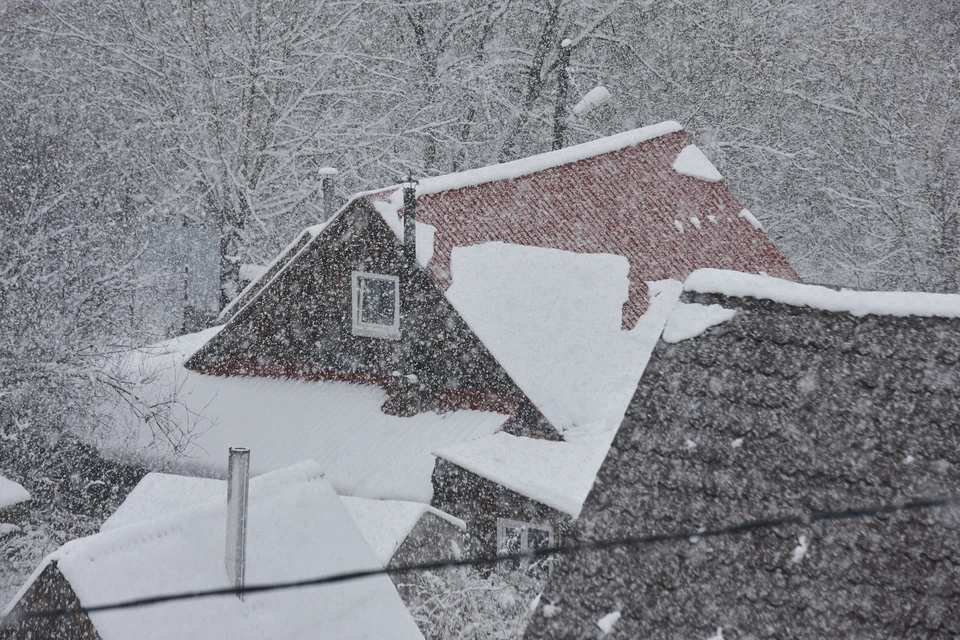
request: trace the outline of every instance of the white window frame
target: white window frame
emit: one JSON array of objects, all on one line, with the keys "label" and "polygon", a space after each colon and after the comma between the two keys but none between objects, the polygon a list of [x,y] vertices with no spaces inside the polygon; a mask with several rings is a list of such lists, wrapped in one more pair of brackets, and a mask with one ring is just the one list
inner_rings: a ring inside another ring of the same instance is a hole
[{"label": "white window frame", "polygon": [[[351,275],[352,287],[352,334],[357,336],[392,339],[400,339],[400,288],[398,276],[357,271],[353,271]],[[380,280],[390,281],[394,284],[395,302],[393,323],[389,325],[375,323],[363,322],[361,313],[362,297],[362,284],[361,279]]]},{"label": "white window frame", "polygon": [[520,529],[520,553],[527,553],[531,551],[529,545],[528,534],[531,529],[548,532],[548,546],[552,548],[555,544],[555,536],[553,527],[547,523],[532,523],[503,518],[497,518],[497,544],[498,554],[504,554],[508,553],[506,546],[506,529],[509,527],[515,529]]}]

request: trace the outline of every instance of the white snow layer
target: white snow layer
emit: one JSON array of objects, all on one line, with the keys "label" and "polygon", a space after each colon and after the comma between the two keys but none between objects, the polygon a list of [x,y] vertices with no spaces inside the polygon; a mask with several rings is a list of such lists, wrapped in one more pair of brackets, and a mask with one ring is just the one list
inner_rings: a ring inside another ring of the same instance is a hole
[{"label": "white snow layer", "polygon": [[736,316],[736,310],[728,309],[716,304],[708,305],[684,303],[678,303],[674,308],[667,321],[662,334],[662,338],[665,342],[674,343],[699,336],[710,327],[718,325]]},{"label": "white snow layer", "polygon": [[750,223],[753,228],[758,230],[763,231],[762,225],[757,218],[754,217],[750,212],[750,211],[745,208],[738,213],[738,216]]},{"label": "white snow layer", "polygon": [[577,116],[581,116],[601,106],[611,98],[610,92],[604,86],[597,86],[585,94],[577,104],[573,107],[572,112]]},{"label": "white snow layer", "polygon": [[[214,479],[158,473],[149,473],[143,478],[111,517],[100,526],[102,532],[158,518],[165,518],[182,510],[226,500],[226,481]],[[367,499],[342,496],[341,500],[382,566],[386,566],[395,552],[425,513],[430,513],[463,529],[467,526],[463,521],[425,504],[405,501]],[[251,488],[271,486],[284,480],[287,470],[282,469],[251,478]]]},{"label": "white snow layer", "polygon": [[[438,456],[509,489],[574,517],[578,517],[623,417],[668,316],[679,297],[681,286],[676,280],[649,283],[651,305],[632,331],[615,334],[619,340],[612,341],[621,351],[605,349],[603,343],[593,352],[589,339],[585,338],[587,351],[609,359],[604,362],[611,370],[595,367],[596,375],[604,375],[610,382],[605,388],[591,387],[589,381],[577,378],[584,373],[559,365],[560,372],[546,371],[543,375],[560,378],[555,383],[575,396],[575,401],[588,404],[585,425],[566,421],[565,442],[554,442],[500,433],[436,450]],[[517,338],[514,348],[520,351],[511,355],[522,363],[524,358],[537,356],[529,351],[548,347],[535,343],[527,347]],[[554,414],[563,410],[565,405],[553,403]],[[585,385],[586,391],[577,387],[577,382]],[[581,313],[589,313],[591,309],[581,309]],[[611,326],[615,319],[607,318]],[[580,412],[584,407],[574,406]],[[535,395],[530,398],[537,403]]]},{"label": "white snow layer", "polygon": [[559,250],[494,242],[453,249],[451,257],[452,284],[445,295],[513,379],[554,426],[563,433],[573,429],[601,431],[618,426],[645,364],[646,340],[636,333],[621,330],[623,303],[627,301],[629,264],[624,257],[605,254],[578,254]]},{"label": "white snow layer", "polygon": [[619,620],[621,616],[621,611],[615,611],[605,615],[598,620],[596,622],[597,627],[601,630],[603,634],[609,634],[612,630],[614,626]]},{"label": "white snow layer", "polygon": [[714,293],[732,297],[747,297],[763,299],[799,307],[808,307],[835,312],[845,312],[855,316],[876,315],[937,317],[955,318],[960,316],[960,295],[913,292],[837,290],[817,285],[811,285],[759,275],[712,269],[700,269],[691,274],[684,283],[684,290],[705,293]]},{"label": "white snow layer", "polygon": [[702,180],[708,182],[717,182],[723,180],[723,176],[720,173],[701,150],[696,145],[690,144],[683,149],[676,158],[673,164],[673,168],[677,173]]},{"label": "white snow layer", "polygon": [[[374,201],[373,205],[375,209],[381,216],[402,243],[404,240],[404,226],[403,221],[399,214],[403,204],[403,190],[399,189],[390,196],[389,201]],[[415,220],[416,250],[416,257],[417,263],[424,267],[428,265],[434,254],[434,242],[436,227]]]},{"label": "white snow layer", "polygon": [[[98,634],[103,640],[201,637],[214,639],[315,638],[320,629],[325,637],[366,637],[423,638],[388,577],[379,576],[311,589],[302,589],[260,594],[242,601],[234,597],[194,599],[142,608],[89,614]],[[217,589],[230,586],[224,563],[224,529],[226,505],[224,500],[71,541],[49,556],[10,606],[14,605],[36,577],[53,560],[83,605],[89,605],[187,590]],[[379,562],[330,485],[322,477],[316,463],[302,463],[283,471],[271,484],[251,483],[248,518],[246,584],[288,581],[380,567]]]},{"label": "white snow layer", "polygon": [[441,414],[429,412],[410,417],[387,416],[380,410],[388,396],[380,386],[253,377],[226,377],[203,375],[184,368],[182,363],[221,328],[216,328],[174,339],[128,355],[121,365],[129,369],[124,375],[139,375],[143,381],[142,396],[155,402],[173,399],[171,419],[188,433],[175,443],[184,446],[184,456],[173,455],[171,442],[156,438],[147,423],[120,407],[113,410],[122,427],[101,436],[100,448],[116,457],[167,470],[192,474],[225,476],[228,448],[235,445],[251,448],[251,473],[260,473],[287,466],[308,457],[317,461],[339,493],[363,497],[398,499],[429,503],[432,496],[433,450],[498,432],[509,416],[483,411],[459,411]]},{"label": "white snow layer", "polygon": [[[658,124],[640,128],[557,150],[509,162],[421,180],[417,188],[417,196],[434,194],[501,180],[509,180],[601,155],[621,150],[665,135],[684,130],[678,122],[667,121]],[[398,202],[397,210],[402,199],[395,191],[390,201]],[[398,185],[395,190],[401,191]]]},{"label": "white snow layer", "polygon": [[0,475],[0,510],[32,499],[29,492],[21,485]]}]

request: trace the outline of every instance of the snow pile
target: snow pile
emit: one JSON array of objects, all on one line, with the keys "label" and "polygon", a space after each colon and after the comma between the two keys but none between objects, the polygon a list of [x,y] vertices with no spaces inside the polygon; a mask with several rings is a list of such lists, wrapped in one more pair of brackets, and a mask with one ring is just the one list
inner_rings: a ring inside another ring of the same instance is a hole
[{"label": "snow pile", "polygon": [[673,223],[676,229],[681,233],[683,233],[684,229],[683,223],[681,221],[674,219]]},{"label": "snow pile", "polygon": [[762,225],[757,218],[752,215],[748,210],[744,208],[738,214],[738,216],[749,222],[754,229],[761,231],[763,231]]},{"label": "snow pile", "polygon": [[699,179],[708,182],[717,182],[723,180],[723,177],[702,151],[695,145],[692,144],[685,147],[678,155],[673,164],[673,169],[679,174]]},{"label": "snow pile", "polygon": [[618,427],[646,362],[646,343],[637,333],[621,331],[622,304],[627,301],[629,264],[624,257],[602,254],[578,254],[557,250],[495,242],[453,249],[451,259],[453,283],[445,295],[514,380],[553,425],[563,433],[574,429],[601,431]]},{"label": "snow pile", "polygon": [[710,305],[678,303],[674,308],[663,330],[662,339],[669,343],[675,343],[701,335],[706,329],[720,324],[736,316],[736,310],[728,309],[716,304]]},{"label": "snow pile", "polygon": [[225,475],[228,447],[241,445],[251,449],[251,469],[254,474],[281,468],[308,457],[317,460],[339,493],[364,497],[400,499],[429,503],[432,497],[431,477],[435,460],[430,451],[497,432],[509,416],[484,411],[459,411],[442,414],[427,412],[410,417],[387,416],[381,409],[388,396],[380,386],[336,382],[322,382],[252,377],[223,377],[203,375],[184,368],[182,363],[220,327],[168,341],[129,355],[122,364],[144,379],[143,396],[160,402],[173,398],[172,420],[187,432],[186,437],[176,442],[185,448],[182,456],[173,455],[172,445],[155,435],[142,420],[117,408],[115,416],[125,428],[99,435],[98,447],[113,456],[153,468],[196,475]]},{"label": "snow pile", "polygon": [[[234,597],[194,599],[142,608],[89,614],[100,639],[153,638],[314,638],[319,628],[328,637],[423,638],[387,576],[380,576],[324,586],[321,598],[314,588],[260,594],[242,601]],[[19,596],[50,562],[56,561],[58,569],[69,582],[81,604],[89,605],[187,590],[217,589],[230,586],[224,566],[224,529],[226,500],[178,511],[172,515],[122,527],[70,542],[46,558]],[[251,483],[247,540],[246,584],[289,581],[360,570],[377,569],[380,565],[338,497],[315,464],[305,463],[289,468],[267,485]]]},{"label": "snow pile", "polygon": [[[404,242],[404,226],[400,213],[403,203],[403,189],[398,189],[390,197],[388,201],[374,201],[372,204],[400,241]],[[434,254],[434,241],[436,228],[431,225],[415,221],[416,249],[416,257],[417,263],[424,267],[428,265]]]},{"label": "snow pile", "polygon": [[[564,433],[565,442],[552,442],[500,433],[436,450],[438,456],[509,489],[576,518],[579,514],[621,422],[641,376],[668,317],[679,296],[681,286],[677,281],[668,280],[650,284],[650,308],[630,332],[619,332],[625,339],[618,345],[625,350],[607,365],[624,368],[619,371],[620,378],[608,388],[600,404],[596,398],[585,394],[577,397],[577,402],[586,403],[594,412],[594,421],[582,426],[568,428]],[[534,357],[522,352],[508,354],[517,358]],[[514,348],[525,349],[519,340]],[[580,393],[575,387],[569,393]],[[532,394],[531,399],[537,404],[537,398]]]},{"label": "snow pile", "polygon": [[597,86],[585,94],[577,104],[573,107],[572,112],[579,117],[605,104],[611,97],[610,93],[604,86]]},{"label": "snow pile", "polygon": [[32,498],[29,493],[24,487],[17,483],[0,475],[0,510],[24,502],[28,501]]},{"label": "snow pile", "polygon": [[686,291],[719,294],[731,297],[746,297],[763,299],[798,307],[807,307],[835,312],[846,312],[855,316],[878,315],[936,317],[955,318],[960,317],[960,295],[911,292],[893,292],[838,290],[764,276],[731,271],[711,269],[700,269],[691,274],[683,284]]},{"label": "snow pile", "polygon": [[[672,133],[682,131],[683,127],[678,123],[671,120],[661,123],[629,131],[584,143],[509,162],[421,180],[417,188],[417,195],[422,196],[502,180],[509,180],[601,155],[621,150]],[[396,196],[396,191],[403,191],[397,186],[389,200],[393,203],[397,203],[394,211],[399,210],[403,195]]]},{"label": "snow pile", "polygon": [[596,624],[603,634],[609,634],[613,629],[614,625],[618,622],[621,617],[621,611],[615,611],[605,615],[595,622]]}]

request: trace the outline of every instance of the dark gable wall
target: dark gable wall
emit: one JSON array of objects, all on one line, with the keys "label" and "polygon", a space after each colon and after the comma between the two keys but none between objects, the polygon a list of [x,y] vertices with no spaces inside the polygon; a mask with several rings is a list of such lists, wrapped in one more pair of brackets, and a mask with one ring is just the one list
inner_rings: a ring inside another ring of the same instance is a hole
[{"label": "dark gable wall", "polygon": [[[60,571],[55,561],[44,568],[18,602],[11,612],[10,616],[17,616],[30,612],[46,610],[75,609],[82,606],[71,586]],[[5,640],[99,640],[100,636],[96,631],[89,617],[85,614],[57,618],[24,620],[6,629],[0,629],[0,639]]]},{"label": "dark gable wall", "polygon": [[[741,309],[733,319],[692,340],[657,347],[576,527],[581,538],[604,538],[698,529],[788,513],[890,503],[899,499],[960,491],[960,320],[866,316],[860,318],[755,300],[686,294],[685,300]],[[827,522],[722,538],[583,554],[560,559],[542,600],[562,608],[549,620],[538,611],[525,638],[596,637],[596,620],[615,609],[623,613],[610,638],[708,638],[721,626],[725,640],[753,638],[949,638],[960,632],[960,510],[945,508],[841,522]],[[810,551],[799,563],[790,561],[800,535],[807,536]]]},{"label": "dark gable wall", "polygon": [[[402,414],[415,413],[425,409],[474,407],[514,414],[526,398],[457,313],[422,268],[407,265],[400,243],[370,204],[361,198],[332,222],[302,256],[293,259],[287,269],[255,300],[236,315],[227,327],[189,360],[187,366],[200,372],[218,375],[255,375],[312,379],[337,379],[381,384],[392,392],[386,410]],[[351,272],[355,270],[400,276],[401,290],[401,340],[353,336]],[[420,382],[410,383],[403,376],[414,373]],[[547,435],[554,430],[544,423],[539,428]]]}]

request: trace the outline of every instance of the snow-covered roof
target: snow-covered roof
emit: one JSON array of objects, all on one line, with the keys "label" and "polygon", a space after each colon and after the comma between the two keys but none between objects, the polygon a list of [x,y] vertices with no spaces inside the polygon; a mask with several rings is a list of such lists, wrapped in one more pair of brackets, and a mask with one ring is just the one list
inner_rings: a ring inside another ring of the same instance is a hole
[{"label": "snow-covered roof", "polygon": [[[181,510],[226,500],[226,481],[214,479],[153,472],[146,475],[131,492],[117,510],[99,527],[102,532],[153,519],[167,517]],[[464,522],[424,503],[394,500],[381,500],[341,496],[342,502],[381,564],[385,567],[424,513],[430,513],[460,528],[466,528]],[[286,470],[279,470],[251,478],[252,488],[275,484],[284,479]]]},{"label": "snow-covered roof", "polygon": [[876,315],[939,317],[950,318],[960,317],[960,296],[952,294],[941,294],[917,292],[869,291],[830,288],[822,286],[801,283],[770,277],[716,269],[701,269],[691,274],[684,283],[684,291],[720,294],[731,297],[745,297],[765,299],[797,307],[809,307],[826,311],[845,312],[855,316]]},{"label": "snow-covered roof", "polygon": [[575,253],[553,249],[496,243],[454,248],[452,258],[453,283],[445,295],[523,391],[551,423],[563,434],[573,429],[606,430],[617,426],[643,369],[643,355],[649,346],[642,335],[621,330],[622,308],[627,299],[629,263],[622,256]]},{"label": "snow-covered roof", "polygon": [[[624,309],[623,325],[629,329],[646,308],[648,297],[645,282],[670,278],[682,280],[699,267],[728,268],[794,279],[798,276],[764,233],[754,228],[756,220],[740,214],[744,209],[730,193],[717,170],[675,122],[666,122],[515,161],[421,180],[416,190],[418,241],[428,243],[418,253],[418,260],[444,290],[452,284],[452,255],[455,248],[493,242],[538,246],[580,253],[609,254],[624,256],[630,264],[628,297]],[[399,185],[359,196],[370,202],[401,239],[402,192]],[[683,221],[689,220],[694,227],[683,233]]]},{"label": "snow-covered roof", "polygon": [[144,421],[116,410],[118,420],[127,428],[101,434],[100,448],[115,456],[171,471],[183,471],[196,475],[225,475],[228,448],[234,446],[250,447],[252,472],[260,473],[284,467],[308,457],[317,461],[338,493],[363,497],[399,499],[429,503],[432,496],[433,449],[497,432],[509,416],[491,412],[466,410],[443,413],[426,412],[410,417],[387,415],[381,409],[388,395],[380,386],[333,381],[311,381],[253,377],[228,377],[201,375],[182,366],[188,357],[218,331],[219,327],[185,336],[130,354],[122,365],[143,378],[145,385],[139,392],[158,401],[169,398],[176,401],[171,409],[174,423],[191,432],[179,442],[184,445],[184,456],[174,456],[170,445],[155,435]]},{"label": "snow-covered roof", "polygon": [[[650,283],[652,297],[649,309],[631,331],[605,331],[585,332],[581,337],[588,370],[600,380],[575,377],[569,392],[576,401],[586,403],[585,410],[572,404],[569,411],[583,411],[584,416],[594,415],[596,420],[582,424],[571,423],[564,433],[565,442],[552,442],[501,433],[435,450],[438,456],[509,489],[577,518],[620,424],[646,365],[681,291],[681,283],[674,281]],[[554,383],[562,390],[567,381],[562,379],[565,373],[562,369],[554,374],[561,379]],[[518,358],[530,352],[517,341]],[[555,348],[533,342],[531,349],[550,349]],[[589,317],[590,310],[581,310],[580,318]],[[562,402],[553,406],[558,410],[567,408]],[[603,356],[590,360],[591,353]],[[543,371],[549,381],[553,375]],[[577,344],[575,339],[564,344]],[[584,306],[591,301],[582,299]]]},{"label": "snow-covered roof", "polygon": [[[423,638],[387,576],[380,576],[315,588],[278,591],[249,596],[243,600],[230,596],[187,600],[139,608],[89,614],[99,636],[104,640],[136,638],[314,638],[319,631],[326,637],[368,637]],[[44,568],[54,560],[82,604],[97,604],[181,591],[223,588],[231,586],[224,565],[225,499],[69,542],[48,557],[14,601],[14,605]],[[379,563],[337,495],[314,463],[303,463],[281,471],[268,483],[251,483],[248,518],[246,584],[288,581],[380,567]]]},{"label": "snow-covered roof", "polygon": [[21,485],[0,475],[0,510],[32,499],[29,492]]}]

